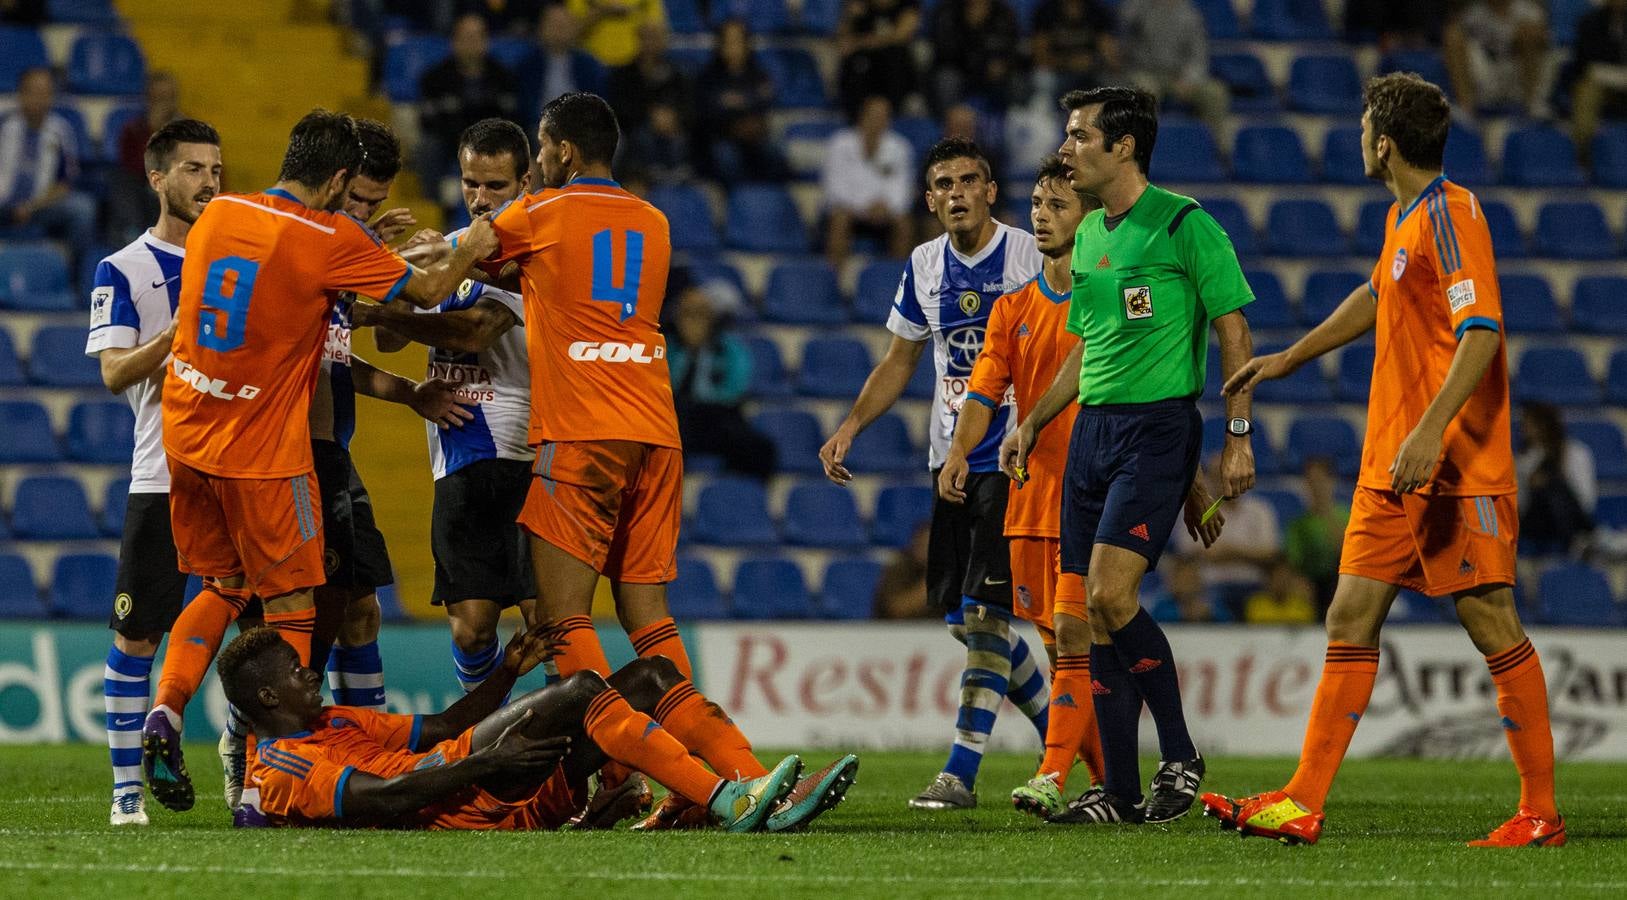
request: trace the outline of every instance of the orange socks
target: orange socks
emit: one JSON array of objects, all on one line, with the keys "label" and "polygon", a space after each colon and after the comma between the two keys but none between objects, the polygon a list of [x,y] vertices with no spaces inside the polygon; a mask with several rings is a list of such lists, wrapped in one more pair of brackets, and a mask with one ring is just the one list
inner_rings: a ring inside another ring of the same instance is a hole
[{"label": "orange socks", "polygon": [[583,722],[588,736],[612,759],[649,775],[673,792],[703,807],[709,803],[722,780],[692,759],[686,746],[647,716],[634,710],[616,690],[609,689],[595,697],[589,706]]},{"label": "orange socks", "polygon": [[1554,753],[1545,680],[1539,656],[1527,638],[1514,646],[1485,658],[1498,692],[1497,706],[1513,760],[1521,780],[1521,807],[1528,808],[1544,819],[1551,821],[1558,819],[1554,782]]},{"label": "orange socks", "polygon": [[735,780],[754,778],[767,774],[767,770],[754,756],[749,742],[723,710],[700,694],[690,681],[684,680],[668,691],[655,706],[655,718],[680,742],[698,755],[719,774]]},{"label": "orange socks", "polygon": [[1096,726],[1088,654],[1059,656],[1053,677],[1044,758],[1040,764],[1039,773],[1056,773],[1058,788],[1064,788],[1076,755],[1086,763],[1093,784],[1100,783],[1105,774],[1100,739]]},{"label": "orange socks", "polygon": [[671,617],[667,617],[631,632],[628,636],[636,653],[641,657],[665,656],[675,664],[685,679],[693,679],[692,667],[674,621]]},{"label": "orange socks", "polygon": [[[277,611],[266,610],[265,622],[276,629],[281,637],[296,650],[302,665],[311,666],[311,655],[314,629],[316,622],[316,611],[314,606],[299,610]],[[327,660],[321,660],[321,666],[325,668]]]},{"label": "orange socks", "polygon": [[154,706],[167,706],[178,716],[183,713],[186,705],[199,689],[228,627],[240,614],[249,600],[246,593],[209,584],[185,607],[172,627],[155,698]]},{"label": "orange socks", "polygon": [[1289,796],[1313,811],[1321,811],[1334,778],[1372,693],[1378,669],[1379,649],[1330,641],[1323,670],[1312,705],[1298,767],[1292,779],[1284,789]]},{"label": "orange socks", "polygon": [[613,673],[598,638],[590,615],[572,615],[559,620],[556,625],[564,631],[563,640],[566,646],[564,652],[555,660],[560,677],[567,677],[580,671],[591,670],[607,678]]}]

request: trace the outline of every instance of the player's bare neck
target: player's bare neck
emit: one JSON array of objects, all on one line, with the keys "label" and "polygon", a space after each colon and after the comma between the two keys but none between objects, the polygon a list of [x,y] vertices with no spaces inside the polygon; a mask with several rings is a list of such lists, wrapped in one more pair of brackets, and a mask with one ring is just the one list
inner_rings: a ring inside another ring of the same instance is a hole
[{"label": "player's bare neck", "polygon": [[1072,254],[1072,244],[1065,244],[1060,253],[1046,256],[1042,268],[1042,274],[1049,289],[1055,294],[1072,294],[1071,258]]},{"label": "player's bare neck", "polygon": [[568,185],[576,181],[587,178],[594,179],[613,180],[612,171],[608,164],[588,164],[572,170],[566,179],[565,184]]},{"label": "player's bare neck", "polygon": [[1398,163],[1392,159],[1387,169],[1386,184],[1403,210],[1409,209],[1421,194],[1438,178],[1443,174],[1440,169],[1430,170],[1420,169],[1404,163]]},{"label": "player's bare neck", "polygon": [[1098,199],[1102,202],[1105,215],[1110,217],[1121,216],[1132,208],[1149,186],[1148,179],[1137,169],[1133,169],[1102,187],[1098,194]]},{"label": "player's bare neck", "polygon": [[963,257],[974,257],[983,250],[994,237],[997,232],[997,227],[991,216],[979,228],[962,232],[950,231],[948,235],[953,249]]},{"label": "player's bare neck", "polygon": [[184,247],[190,229],[192,225],[166,212],[161,214],[157,222],[151,230],[152,235],[159,240],[178,247]]}]

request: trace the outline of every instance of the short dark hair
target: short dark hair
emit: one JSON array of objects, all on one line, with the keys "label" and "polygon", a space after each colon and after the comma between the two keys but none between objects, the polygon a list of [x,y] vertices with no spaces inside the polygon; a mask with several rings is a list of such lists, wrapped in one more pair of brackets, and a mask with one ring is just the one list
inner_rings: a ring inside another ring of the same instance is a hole
[{"label": "short dark hair", "polygon": [[531,153],[529,140],[523,129],[512,121],[500,118],[488,118],[476,122],[463,131],[459,138],[458,153],[468,150],[477,155],[490,156],[510,155],[514,166],[516,179],[522,178],[529,169]]},{"label": "short dark hair", "polygon": [[1134,159],[1143,176],[1148,173],[1158,130],[1157,100],[1152,93],[1136,88],[1121,86],[1106,86],[1068,92],[1059,102],[1063,109],[1070,112],[1089,105],[1100,104],[1101,109],[1096,118],[1095,127],[1104,134],[1104,150],[1126,137],[1134,139]]},{"label": "short dark hair", "polygon": [[1399,154],[1407,163],[1425,170],[1441,169],[1450,122],[1450,108],[1443,91],[1436,85],[1411,72],[1397,72],[1368,79],[1363,92],[1364,110],[1370,118],[1374,144],[1380,135],[1390,138]]},{"label": "short dark hair", "polygon": [[245,713],[262,709],[257,695],[258,689],[273,680],[268,653],[280,645],[286,646],[279,632],[271,626],[260,626],[245,631],[232,641],[219,653],[215,666],[223,691],[230,702]]},{"label": "short dark hair", "polygon": [[293,128],[278,177],[279,181],[297,183],[309,188],[320,188],[341,170],[356,175],[364,159],[364,152],[355,120],[349,115],[318,108],[305,115]]},{"label": "short dark hair", "polygon": [[1087,213],[1101,206],[1100,202],[1094,196],[1072,187],[1071,170],[1059,155],[1051,154],[1043,158],[1035,178],[1036,186],[1060,182],[1073,189]]},{"label": "short dark hair", "polygon": [[400,141],[389,126],[377,120],[362,118],[356,120],[356,127],[364,153],[364,158],[359,167],[358,174],[378,182],[389,182],[396,177],[402,166]]},{"label": "short dark hair", "polygon": [[923,177],[930,183],[930,173],[932,168],[939,164],[957,159],[971,159],[979,163],[985,178],[993,181],[992,167],[987,156],[975,141],[964,137],[947,137],[938,141],[928,150],[923,167]]},{"label": "short dark hair", "polygon": [[588,92],[573,91],[561,95],[544,105],[541,116],[541,128],[555,142],[569,141],[582,153],[585,162],[609,164],[613,159],[619,144],[620,130],[614,111],[603,98]]},{"label": "short dark hair", "polygon": [[146,143],[144,153],[144,165],[148,171],[166,171],[172,163],[174,154],[180,144],[189,143],[220,145],[220,139],[215,127],[196,119],[182,118],[167,123],[152,134]]}]

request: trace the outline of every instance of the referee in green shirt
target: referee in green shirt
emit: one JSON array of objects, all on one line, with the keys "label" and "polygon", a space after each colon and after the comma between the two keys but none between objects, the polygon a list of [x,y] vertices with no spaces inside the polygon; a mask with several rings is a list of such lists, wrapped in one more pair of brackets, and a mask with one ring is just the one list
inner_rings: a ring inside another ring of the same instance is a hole
[{"label": "referee in green shirt", "polygon": [[[1049,390],[1002,446],[1002,468],[1019,480],[1037,433],[1072,401],[1081,405],[1070,441],[1061,515],[1061,568],[1087,579],[1093,641],[1090,659],[1094,699],[1105,759],[1105,786],[1084,793],[1053,821],[1100,823],[1172,822],[1191,809],[1205,765],[1187,732],[1171,648],[1163,631],[1139,605],[1139,580],[1158,560],[1183,509],[1189,533],[1211,543],[1222,520],[1199,523],[1208,498],[1197,478],[1202,440],[1197,401],[1205,382],[1207,327],[1213,325],[1221,347],[1222,376],[1229,376],[1251,356],[1252,342],[1242,308],[1253,299],[1227,234],[1195,201],[1149,184],[1147,173],[1157,133],[1156,100],[1148,93],[1123,86],[1071,92],[1061,102],[1070,115],[1060,157],[1071,166],[1073,187],[1100,198],[1104,207],[1087,215],[1077,231],[1072,264],[1073,290],[1068,328],[1082,339]],[[1227,398],[1228,429],[1221,463],[1225,494],[1235,498],[1255,483],[1247,393]],[[1162,760],[1143,805],[1137,758],[1138,718],[1144,700],[1156,721]]]}]

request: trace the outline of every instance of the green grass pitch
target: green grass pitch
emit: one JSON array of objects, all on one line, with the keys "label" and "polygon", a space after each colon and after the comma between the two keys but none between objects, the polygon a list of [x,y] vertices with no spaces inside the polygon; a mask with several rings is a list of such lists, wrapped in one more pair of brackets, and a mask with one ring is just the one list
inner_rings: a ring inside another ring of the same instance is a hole
[{"label": "green grass pitch", "polygon": [[[804,834],[735,836],[715,833],[448,833],[232,831],[220,801],[212,746],[188,749],[200,796],[195,810],[178,816],[151,805],[151,827],[116,831],[108,826],[106,749],[83,746],[0,747],[0,886],[13,898],[262,896],[366,898],[511,896],[609,898],[725,897],[746,898],[912,897],[970,898],[1065,896],[1355,896],[1552,897],[1627,894],[1627,766],[1569,763],[1560,769],[1561,800],[1570,822],[1570,846],[1557,850],[1487,851],[1463,847],[1512,812],[1517,784],[1508,762],[1351,761],[1336,787],[1328,829],[1316,847],[1292,848],[1222,832],[1196,812],[1170,827],[1049,827],[1013,812],[1005,794],[1030,773],[1032,755],[992,755],[979,781],[983,807],[967,813],[929,814],[906,810],[905,799],[925,784],[942,760],[938,753],[867,753],[848,801]],[[1288,760],[1212,759],[1206,788],[1239,792],[1278,786],[1289,772]]]}]

